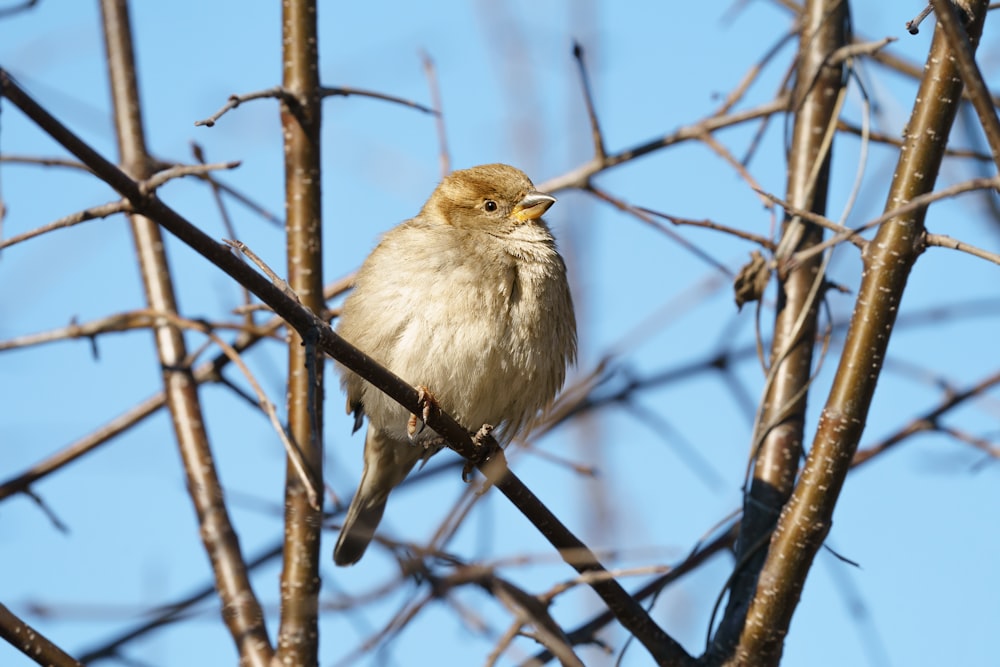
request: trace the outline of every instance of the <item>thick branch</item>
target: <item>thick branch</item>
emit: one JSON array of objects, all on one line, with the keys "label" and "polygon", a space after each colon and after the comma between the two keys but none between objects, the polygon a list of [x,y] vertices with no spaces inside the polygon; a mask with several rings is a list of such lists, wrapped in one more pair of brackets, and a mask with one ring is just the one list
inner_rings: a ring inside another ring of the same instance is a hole
[{"label": "thick branch", "polygon": [[966,92],[979,118],[996,164],[1000,168],[1000,122],[989,90],[975,59],[974,51],[975,45],[971,43],[952,0],[931,0],[931,4],[934,8],[938,24],[937,29],[945,35],[962,77]]},{"label": "thick branch", "polygon": [[[198,518],[202,540],[211,562],[223,607],[222,614],[240,654],[241,665],[263,667],[270,661],[273,653],[263,620],[263,613],[251,587],[236,534],[230,521],[204,427],[204,419],[195,383],[185,363],[187,353],[181,329],[164,319],[155,324],[154,332],[167,402],[188,482],[188,487]],[[127,0],[102,0],[101,4],[118,139],[124,169],[135,178],[146,180],[152,175],[153,167],[145,143]],[[178,310],[162,235],[156,222],[138,211],[129,215],[148,306],[155,311],[176,314]]]},{"label": "thick branch", "polygon": [[[770,357],[771,365],[752,442],[753,474],[744,502],[744,512],[736,553],[737,569],[733,576],[728,605],[710,652],[723,656],[733,649],[742,631],[746,612],[757,585],[757,578],[767,553],[762,547],[775,524],[779,513],[791,493],[802,452],[804,425],[817,325],[818,303],[822,296],[822,259],[817,255],[786,272],[781,262],[792,253],[812,247],[822,241],[823,228],[803,218],[786,212],[778,254],[778,302]],[[844,80],[842,63],[832,64],[834,54],[849,42],[847,0],[809,0],[803,13],[793,106],[795,112],[788,164],[787,198],[794,208],[825,216],[832,153],[831,138],[837,122]]]},{"label": "thick branch", "polygon": [[11,612],[6,606],[0,604],[0,637],[19,650],[26,656],[38,664],[50,667],[82,667],[82,663],[72,657],[48,639]]},{"label": "thick branch", "polygon": [[[813,559],[827,536],[836,502],[862,433],[909,272],[923,248],[925,207],[884,223],[865,252],[862,281],[837,374],[817,429],[815,439],[792,497],[779,518],[733,664],[775,664],[780,657],[784,639]],[[948,137],[961,98],[962,82],[958,66],[940,29],[935,34],[911,119],[886,206],[888,211],[932,189],[939,169]],[[987,4],[982,0],[972,2],[972,23],[965,28],[975,41],[980,35]]]},{"label": "thick branch", "polygon": [[[282,3],[284,96],[281,103],[281,121],[285,146],[286,247],[288,285],[304,306],[319,314],[325,305],[322,294],[322,242],[320,134],[322,102],[318,69],[317,3],[313,0],[286,0]],[[312,506],[305,486],[295,469],[293,456],[288,459],[285,494],[285,546],[281,579],[281,616],[277,646],[277,663],[307,666],[318,664],[318,614],[320,541],[323,521],[321,506]],[[287,414],[289,432],[313,478],[315,489],[322,489],[322,428],[323,362],[301,331],[290,336],[288,348]]]}]

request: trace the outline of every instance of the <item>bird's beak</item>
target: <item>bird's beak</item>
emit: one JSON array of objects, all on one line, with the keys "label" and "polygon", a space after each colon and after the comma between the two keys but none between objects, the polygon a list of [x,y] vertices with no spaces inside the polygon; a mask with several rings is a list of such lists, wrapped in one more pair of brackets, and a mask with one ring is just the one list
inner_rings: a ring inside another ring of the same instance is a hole
[{"label": "bird's beak", "polygon": [[543,215],[556,200],[556,198],[550,195],[536,191],[532,191],[527,194],[514,208],[511,214],[513,218],[519,222],[525,222],[537,219]]}]

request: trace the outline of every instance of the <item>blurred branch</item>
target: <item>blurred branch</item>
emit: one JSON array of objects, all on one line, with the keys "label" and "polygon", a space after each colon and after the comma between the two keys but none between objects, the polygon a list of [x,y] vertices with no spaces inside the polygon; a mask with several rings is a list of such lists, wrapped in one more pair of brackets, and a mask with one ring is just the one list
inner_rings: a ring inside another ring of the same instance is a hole
[{"label": "blurred branch", "polygon": [[[270,88],[249,93],[237,94],[231,94],[225,105],[209,117],[195,122],[195,126],[213,127],[216,122],[224,115],[244,103],[252,100],[274,98],[286,104],[295,102],[295,94],[282,86],[275,86]],[[357,96],[368,97],[406,106],[429,114],[438,115],[436,110],[408,99],[377,92],[346,87],[325,87],[319,86],[317,90],[320,97],[345,96]]]},{"label": "blurred branch", "polygon": [[563,667],[584,667],[583,663],[573,651],[570,643],[563,630],[548,612],[549,600],[544,600],[523,590],[512,583],[498,576],[492,575],[481,585],[514,614],[517,626],[531,625],[536,629],[532,636],[538,643],[545,647],[555,655]]},{"label": "blurred branch", "polygon": [[710,117],[695,124],[683,127],[670,134],[637,145],[602,158],[595,156],[585,163],[560,176],[548,180],[538,186],[541,191],[552,192],[569,188],[586,189],[591,178],[598,173],[663,148],[692,140],[697,140],[707,133],[720,129],[737,125],[785,110],[787,106],[787,100],[782,97],[743,111]]},{"label": "blurred branch", "polygon": [[590,125],[595,159],[604,160],[608,157],[594,103],[592,89],[589,77],[584,61],[584,50],[580,42],[574,42],[573,49],[573,55],[578,67],[578,72],[584,95],[585,106]]},{"label": "blurred branch", "polygon": [[[208,185],[217,210],[228,238],[233,239],[238,237],[226,204],[223,191],[218,179],[205,177],[204,180]],[[190,145],[194,159],[200,164],[206,163],[204,150],[200,144],[192,141]],[[241,289],[244,307],[249,308],[252,304],[252,295],[244,288]],[[253,312],[248,310],[242,313],[247,324],[252,327],[254,323]]]},{"label": "blurred branch", "polygon": [[679,245],[715,269],[728,276],[733,275],[731,270],[706,252],[671,229],[659,223],[648,210],[636,207],[590,184],[586,189],[598,198],[635,217],[668,236]]},{"label": "blurred branch", "polygon": [[359,89],[343,87],[321,87],[320,92],[322,97],[339,96],[359,96],[368,97],[406,106],[428,114],[437,115],[436,109],[428,107],[424,105],[411,100],[378,92]]},{"label": "blurred branch", "polygon": [[13,153],[5,153],[0,156],[0,163],[42,166],[55,166],[78,170],[83,172],[92,173],[87,167],[78,161],[55,157],[42,157],[12,154]]},{"label": "blurred branch", "polygon": [[0,250],[56,230],[70,227],[90,220],[101,219],[120,213],[130,213],[134,210],[128,201],[118,201],[89,208],[69,215],[42,226],[0,241]]},{"label": "blurred branch", "polygon": [[442,178],[451,172],[450,156],[443,113],[443,108],[438,77],[434,61],[427,52],[422,52],[421,57],[424,70],[426,76],[436,122],[436,128],[439,144],[439,159]]},{"label": "blurred branch", "polygon": [[[666,220],[677,226],[692,226],[717,231],[755,244],[765,249],[773,251],[776,245],[769,239],[763,236],[734,227],[725,225],[708,220],[696,220],[677,216],[636,205],[635,209]],[[725,273],[732,275],[731,271],[727,269]],[[775,203],[780,201],[774,198]]]},{"label": "blurred branch", "polygon": [[40,665],[51,667],[84,667],[82,663],[73,658],[59,647],[15,615],[4,605],[0,603],[0,637],[23,653],[26,657]]},{"label": "blurred branch", "polygon": [[229,161],[224,163],[181,165],[174,165],[152,174],[144,183],[144,187],[151,191],[158,188],[170,180],[187,176],[203,176],[214,171],[235,169],[240,166],[241,161]]},{"label": "blurred branch", "polygon": [[40,0],[24,0],[21,4],[17,4],[9,7],[0,8],[0,18],[6,18],[20,12],[28,10],[34,7]]},{"label": "blurred branch", "polygon": [[[85,209],[29,231],[0,241],[0,250],[56,230],[62,229],[95,219],[102,219],[118,213],[130,214],[135,212],[128,201],[118,201]],[[238,160],[224,163],[197,165],[174,165],[167,169],[155,173],[149,178],[142,182],[144,188],[153,191],[170,180],[187,176],[203,176],[208,173],[224,169],[232,169],[240,165]]]},{"label": "blurred branch", "polygon": [[[33,483],[56,471],[118,435],[137,425],[166,405],[165,392],[160,392],[115,418],[96,431],[73,443],[51,457],[42,461],[27,471],[0,483],[0,501],[17,493],[28,490]],[[235,351],[241,352],[250,348],[262,340],[273,336],[286,323],[276,316],[249,332],[244,326],[231,345]],[[222,371],[231,361],[225,353],[220,353],[210,360],[196,367],[192,372],[193,381],[197,384],[222,381]],[[348,289],[353,280],[353,274],[329,284],[324,291],[325,298],[330,299],[341,294]]]},{"label": "blurred branch", "polygon": [[[948,157],[961,158],[970,158],[982,162],[993,162],[992,155],[976,150],[955,148],[949,146],[944,154]],[[869,130],[868,135],[870,141],[883,144],[897,148],[901,148],[905,143],[903,139],[895,135]],[[843,119],[838,119],[838,131],[860,136],[863,132],[861,128]]]},{"label": "blurred branch", "polygon": [[[150,310],[138,310],[118,313],[83,323],[71,322],[68,326],[37,333],[20,336],[0,342],[0,352],[56,342],[81,338],[90,338],[97,357],[95,338],[103,334],[151,328],[162,315]],[[225,329],[245,329],[242,324],[210,323],[202,321],[203,325],[212,330]],[[250,330],[255,334],[262,335],[259,331]]]},{"label": "blurred branch", "polygon": [[719,116],[729,112],[745,95],[751,86],[758,78],[766,66],[781,50],[787,43],[797,36],[797,30],[790,30],[781,36],[769,50],[758,60],[751,65],[749,70],[735,88],[729,93],[721,106],[715,111],[714,116]]},{"label": "blurred branch", "polygon": [[993,373],[980,381],[961,391],[947,391],[944,398],[939,405],[923,414],[916,417],[896,432],[881,441],[866,448],[855,452],[852,462],[852,467],[860,466],[894,447],[916,433],[924,432],[938,428],[941,418],[948,412],[974,398],[982,396],[989,389],[1000,385],[1000,373]]},{"label": "blurred branch", "polygon": [[[187,611],[197,603],[212,598],[217,592],[213,581],[159,610],[154,617],[116,636],[112,639],[84,653],[80,658],[83,663],[92,665],[101,660],[119,657],[121,648],[138,638],[146,635],[154,630],[164,627],[183,619]],[[254,571],[260,566],[281,555],[283,546],[280,542],[247,561],[247,571]]]},{"label": "blurred branch", "polygon": [[[82,660],[86,663],[93,663],[99,660],[118,656],[122,647],[134,640],[190,616],[192,607],[200,602],[210,599],[216,594],[215,584],[211,581],[194,589],[194,591],[172,602],[157,607],[152,613],[153,617],[84,653]],[[365,602],[381,599],[406,579],[398,578],[394,584],[368,596],[324,602],[323,609],[341,611]],[[283,542],[279,541],[248,560],[247,567],[249,571],[254,571],[283,554],[284,546]],[[453,470],[457,471],[461,466],[448,464],[434,466],[408,478],[403,482],[407,487],[421,484],[440,475],[444,471]]]}]

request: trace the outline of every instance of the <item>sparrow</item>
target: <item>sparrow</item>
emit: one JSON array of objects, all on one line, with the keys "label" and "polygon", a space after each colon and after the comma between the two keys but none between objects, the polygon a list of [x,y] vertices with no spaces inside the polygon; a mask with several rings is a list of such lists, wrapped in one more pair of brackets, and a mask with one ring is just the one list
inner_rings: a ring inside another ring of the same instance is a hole
[{"label": "sparrow", "polygon": [[[472,433],[489,424],[501,445],[505,445],[550,405],[565,380],[568,365],[575,361],[577,342],[575,316],[564,261],[542,216],[557,199],[536,189],[524,172],[505,164],[489,164],[452,172],[441,181],[417,216],[390,230],[359,268],[352,293],[344,302],[337,326],[337,333],[420,391],[422,399],[448,413]],[[415,416],[350,370],[339,366],[348,412],[354,414],[356,432],[367,416],[362,479],[348,510],[333,554],[336,565],[350,565],[361,559],[384,513],[388,496],[419,461],[425,461],[444,446],[443,440]]]}]

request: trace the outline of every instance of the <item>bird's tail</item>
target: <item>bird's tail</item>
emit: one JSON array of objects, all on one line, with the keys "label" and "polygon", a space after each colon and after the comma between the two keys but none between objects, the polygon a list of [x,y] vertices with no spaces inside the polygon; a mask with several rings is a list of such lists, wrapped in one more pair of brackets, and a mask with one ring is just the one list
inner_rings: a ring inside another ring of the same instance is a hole
[{"label": "bird's tail", "polygon": [[393,440],[370,425],[366,435],[364,454],[364,467],[361,482],[348,510],[334,552],[334,562],[341,566],[353,564],[360,560],[372,539],[384,512],[388,495],[406,476],[423,454],[422,446]]}]

